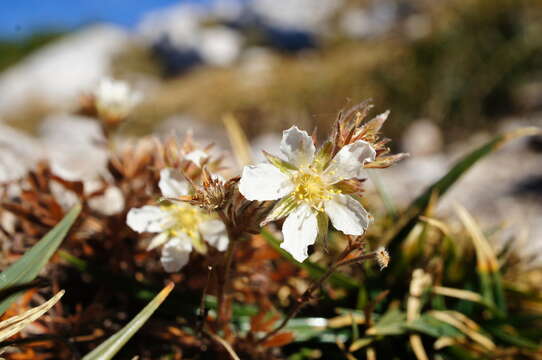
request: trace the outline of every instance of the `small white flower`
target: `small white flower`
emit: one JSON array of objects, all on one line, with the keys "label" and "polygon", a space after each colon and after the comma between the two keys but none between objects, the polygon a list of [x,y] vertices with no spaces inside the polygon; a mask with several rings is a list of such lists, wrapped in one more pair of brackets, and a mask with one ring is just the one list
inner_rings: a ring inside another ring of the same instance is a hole
[{"label": "small white flower", "polygon": [[96,108],[100,116],[110,119],[122,119],[128,116],[132,110],[141,100],[141,94],[131,89],[129,85],[123,81],[119,81],[108,78],[104,78],[98,85],[93,94],[95,98]]},{"label": "small white flower", "polygon": [[[161,260],[164,269],[168,272],[175,272],[181,269],[188,261],[190,253],[193,249],[202,253],[206,251],[205,241],[220,251],[226,250],[229,242],[225,226],[222,222],[198,207],[183,203],[173,203],[163,206],[152,206],[148,205],[141,208],[135,208],[130,210],[127,216],[127,224],[135,231],[140,233],[145,232],[158,233],[149,244],[148,251],[164,244],[162,251]],[[159,187],[164,197],[175,197],[189,195],[190,186],[180,175],[171,168],[161,170]]]},{"label": "small white flower", "polygon": [[329,161],[317,154],[312,138],[305,132],[294,126],[284,132],[281,144],[281,151],[287,160],[270,157],[272,164],[265,163],[252,166],[246,166],[243,171],[239,186],[240,193],[249,200],[263,201],[280,199],[264,223],[287,216],[282,229],[284,240],[280,246],[290,253],[300,263],[308,257],[308,246],[314,243],[318,236],[325,236],[329,219],[335,228],[349,235],[362,235],[371,221],[371,217],[355,197],[341,192],[337,184],[343,180],[363,177],[363,164],[375,160],[376,152],[367,142],[359,140],[345,146]]}]

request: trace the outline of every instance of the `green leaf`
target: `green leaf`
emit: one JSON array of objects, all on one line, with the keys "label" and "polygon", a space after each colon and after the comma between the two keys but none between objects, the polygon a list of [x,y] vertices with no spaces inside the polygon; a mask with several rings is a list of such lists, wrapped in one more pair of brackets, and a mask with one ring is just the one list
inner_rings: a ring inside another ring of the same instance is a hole
[{"label": "green leaf", "polygon": [[[298,262],[286,251],[281,248],[278,240],[267,230],[263,229],[261,234],[274,249],[281,254],[281,256],[285,258],[294,264],[305,270],[314,278],[319,278],[326,272],[325,268],[317,264],[311,262],[307,260],[303,262]],[[333,285],[352,290],[358,289],[360,286],[359,282],[341,273],[334,273],[330,276],[329,280]]]},{"label": "green leaf", "polygon": [[455,163],[453,167],[442,177],[437,181],[431,185],[419,196],[410,205],[398,223],[399,225],[390,231],[385,237],[385,242],[390,253],[395,253],[395,251],[402,241],[416,224],[418,218],[428,206],[434,193],[440,197],[446,193],[449,188],[453,185],[474,165],[479,161],[508,142],[516,138],[531,135],[539,134],[542,130],[535,128],[523,128],[496,136],[491,140],[468,154]]},{"label": "green leaf", "polygon": [[[6,289],[15,285],[19,285],[30,282],[35,279],[57,249],[64,238],[75,221],[81,210],[81,205],[76,205],[68,212],[66,216],[21,258],[0,274],[0,291]],[[16,292],[0,302],[0,315],[4,313],[7,309],[17,298],[21,292]]]},{"label": "green leaf", "polygon": [[124,327],[84,357],[83,360],[105,360],[112,359],[117,353],[126,343],[141,327],[150,317],[166,298],[174,287],[174,283],[169,283],[159,294]]},{"label": "green leaf", "polygon": [[458,329],[429,315],[424,314],[420,317],[406,324],[406,328],[431,336],[435,338],[446,337],[451,337],[453,338],[464,335]]},{"label": "green leaf", "polygon": [[533,350],[537,350],[541,347],[537,343],[528,339],[512,333],[508,328],[507,330],[505,326],[498,327],[496,326],[486,328],[492,335],[496,338],[504,342],[515,346],[527,348]]},{"label": "green leaf", "polygon": [[390,309],[376,322],[375,326],[367,330],[366,335],[377,335],[381,336],[392,335],[400,335],[405,332],[406,314],[398,309]]}]

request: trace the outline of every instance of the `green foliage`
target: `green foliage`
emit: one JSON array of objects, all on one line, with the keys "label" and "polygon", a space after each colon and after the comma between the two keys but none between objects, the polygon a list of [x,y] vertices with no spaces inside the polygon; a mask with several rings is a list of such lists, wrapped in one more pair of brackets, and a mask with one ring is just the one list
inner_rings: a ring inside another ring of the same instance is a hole
[{"label": "green foliage", "polygon": [[90,353],[83,357],[83,360],[108,360],[113,358],[121,349],[125,344],[143,325],[151,316],[166,298],[174,287],[173,283],[170,283],[144,308],[125,326],[120,330],[101,344]]},{"label": "green foliage", "polygon": [[[341,359],[345,353],[356,358],[367,351],[375,351],[378,358],[392,359],[400,353],[402,358],[415,358],[413,344],[430,358],[469,359],[504,357],[510,353],[521,352],[525,358],[535,359],[541,348],[539,342],[542,337],[542,328],[538,325],[542,313],[522,308],[523,301],[542,305],[542,299],[535,293],[510,288],[503,280],[510,266],[499,266],[510,253],[504,254],[498,259],[472,217],[466,213],[458,212],[465,228],[457,233],[449,233],[420,218],[420,214],[430,217],[440,195],[444,194],[464,174],[478,162],[510,140],[539,131],[534,129],[522,129],[515,132],[500,135],[460,159],[443,177],[429,187],[395,220],[393,214],[388,213],[389,220],[381,220],[385,224],[395,224],[385,239],[389,241],[391,257],[390,267],[379,273],[366,271],[362,287],[355,272],[341,275],[348,282],[330,281],[331,286],[347,291],[352,307],[336,310],[344,322],[341,326],[333,325],[328,318],[328,327],[310,327],[311,318],[295,318],[306,327],[288,327],[295,335],[301,349],[319,346],[325,338],[333,338],[340,346],[333,351],[326,351],[326,359]],[[413,295],[411,285],[413,271],[419,268],[431,275],[422,295]],[[297,263],[281,252],[286,258],[315,276],[325,271],[323,267],[307,262]],[[358,301],[359,294],[350,286],[351,282],[366,290],[363,301]],[[265,231],[264,236],[273,247],[278,248],[279,241]],[[371,241],[380,242],[383,237],[377,231],[367,235]],[[375,304],[370,303],[377,298],[376,294],[385,290],[390,291]],[[423,341],[419,343],[411,339],[413,335],[420,336]],[[303,349],[291,358],[303,358]],[[318,267],[317,273],[312,273],[314,265]]]},{"label": "green foliage", "polygon": [[[21,258],[0,274],[0,291],[16,286],[32,282],[48,262],[62,241],[77,218],[81,210],[81,206],[77,205],[69,211],[59,224],[56,225],[51,231],[46,234],[44,238],[35,245]],[[18,298],[21,292],[15,292],[0,302],[0,315],[4,313],[9,306]]]}]

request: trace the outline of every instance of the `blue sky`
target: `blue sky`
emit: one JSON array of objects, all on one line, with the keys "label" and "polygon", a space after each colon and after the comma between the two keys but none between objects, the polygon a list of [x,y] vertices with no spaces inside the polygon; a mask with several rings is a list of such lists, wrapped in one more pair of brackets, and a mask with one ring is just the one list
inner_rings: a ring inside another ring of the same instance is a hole
[{"label": "blue sky", "polygon": [[[11,38],[24,36],[34,31],[48,28],[57,29],[72,29],[83,24],[98,21],[106,21],[129,27],[135,25],[147,11],[180,3],[180,0],[0,0],[0,38]],[[181,0],[185,2],[190,0]]]}]

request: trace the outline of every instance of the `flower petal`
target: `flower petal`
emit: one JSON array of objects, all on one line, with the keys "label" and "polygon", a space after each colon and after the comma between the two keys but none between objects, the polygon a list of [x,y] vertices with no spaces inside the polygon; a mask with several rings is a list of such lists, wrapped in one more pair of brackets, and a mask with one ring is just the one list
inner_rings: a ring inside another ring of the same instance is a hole
[{"label": "flower petal", "polygon": [[169,218],[169,214],[160,208],[161,207],[147,205],[141,208],[132,208],[127,215],[127,223],[130,228],[137,232],[161,232],[164,228]]},{"label": "flower petal", "polygon": [[364,169],[363,165],[367,162],[375,160],[376,153],[369,143],[361,140],[358,140],[353,143],[345,146],[337,153],[328,166],[324,173],[330,183],[335,183],[345,179],[358,178],[362,178]]},{"label": "flower petal", "polygon": [[229,241],[225,225],[222,221],[214,219],[203,222],[199,225],[199,229],[203,237],[209,244],[213,246],[220,251],[225,251],[228,245]]},{"label": "flower petal", "polygon": [[289,129],[284,131],[280,147],[281,151],[287,158],[288,162],[297,167],[310,164],[313,161],[315,152],[315,146],[312,139],[307,132],[301,130],[295,126],[293,126]]},{"label": "flower petal", "polygon": [[171,168],[165,168],[161,170],[160,175],[159,187],[164,197],[175,197],[187,195],[189,194],[190,186],[188,183],[180,173]]},{"label": "flower petal", "polygon": [[192,250],[192,246],[189,238],[185,235],[181,235],[181,236],[173,238],[169,241],[165,245],[162,250],[161,258],[161,262],[166,272],[176,272],[180,270],[188,261]]},{"label": "flower petal", "polygon": [[371,221],[370,215],[356,199],[348,195],[338,194],[331,200],[326,201],[324,205],[325,211],[328,215],[334,227],[344,233],[350,235],[362,235],[367,228]]},{"label": "flower petal", "polygon": [[254,166],[245,166],[239,184],[239,190],[244,197],[249,200],[257,200],[261,201],[278,199],[288,194],[293,191],[294,186],[290,180],[289,176],[283,173],[277,168],[270,164],[259,164]]},{"label": "flower petal", "polygon": [[304,261],[308,256],[308,246],[314,244],[317,236],[318,228],[317,219],[316,215],[307,204],[302,204],[286,218],[282,229],[284,240],[281,244],[281,248],[287,251],[292,255],[294,259],[300,262]]},{"label": "flower petal", "polygon": [[169,235],[168,232],[161,232],[161,233],[154,237],[151,241],[147,247],[147,250],[152,250],[164,244],[169,239]]}]

